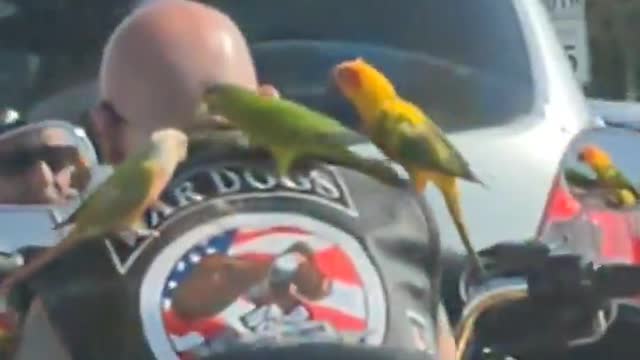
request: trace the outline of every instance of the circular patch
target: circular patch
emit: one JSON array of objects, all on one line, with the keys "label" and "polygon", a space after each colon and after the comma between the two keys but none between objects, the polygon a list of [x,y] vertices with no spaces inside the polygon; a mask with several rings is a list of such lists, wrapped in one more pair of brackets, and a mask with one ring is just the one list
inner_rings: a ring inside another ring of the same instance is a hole
[{"label": "circular patch", "polygon": [[256,213],[227,216],[193,228],[167,246],[152,263],[142,283],[140,303],[144,328],[150,346],[157,358],[199,359],[241,344],[265,344],[316,341],[333,341],[378,345],[383,341],[386,324],[386,305],[380,277],[356,238],[326,223],[294,213]]}]

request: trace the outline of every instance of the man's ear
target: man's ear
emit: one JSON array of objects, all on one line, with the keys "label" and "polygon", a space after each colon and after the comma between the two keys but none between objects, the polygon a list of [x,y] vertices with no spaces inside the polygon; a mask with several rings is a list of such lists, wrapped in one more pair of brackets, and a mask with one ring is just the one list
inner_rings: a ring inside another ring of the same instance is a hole
[{"label": "man's ear", "polygon": [[273,86],[269,84],[264,84],[259,86],[258,90],[258,94],[259,94],[266,97],[280,98],[280,95],[277,89]]},{"label": "man's ear", "polygon": [[106,117],[107,117],[103,108],[102,103],[101,103],[91,108],[88,112],[88,122],[95,133],[97,138],[96,141],[101,142],[105,135],[108,130],[106,127],[108,126]]},{"label": "man's ear", "polygon": [[103,101],[90,110],[90,122],[92,127],[95,132],[96,139],[95,140],[98,145],[100,153],[104,162],[112,164],[121,162],[124,157],[124,147],[122,126],[124,122],[121,120],[119,115],[112,109],[111,105]]},{"label": "man's ear", "polygon": [[99,142],[100,140],[97,133],[95,124],[92,117],[92,112],[93,108],[89,108],[91,109],[87,109],[80,114],[75,124],[83,129],[86,133],[95,151],[99,161],[102,159],[102,156]]}]

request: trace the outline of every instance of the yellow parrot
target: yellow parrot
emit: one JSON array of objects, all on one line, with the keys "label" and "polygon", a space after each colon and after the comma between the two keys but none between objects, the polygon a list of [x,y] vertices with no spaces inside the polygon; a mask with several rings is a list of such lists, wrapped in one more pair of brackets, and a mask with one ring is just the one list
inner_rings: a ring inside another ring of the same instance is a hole
[{"label": "yellow parrot", "polygon": [[609,155],[606,151],[595,145],[590,144],[584,146],[578,154],[578,161],[585,163],[595,174],[599,185],[612,190],[613,201],[617,206],[626,207],[634,207],[637,203],[640,195],[629,179],[614,165]]},{"label": "yellow parrot", "polygon": [[73,224],[73,228],[65,238],[4,279],[0,285],[0,289],[6,293],[14,286],[29,277],[51,261],[62,255],[82,242],[98,239],[101,235],[130,232],[137,236],[156,236],[157,232],[147,228],[143,217],[146,210],[155,205],[171,178],[178,164],[187,158],[188,138],[182,131],[166,127],[153,133],[148,144],[115,168],[113,174],[98,187],[78,208],[68,219],[58,224],[55,228],[59,228]]},{"label": "yellow parrot", "polygon": [[470,241],[462,216],[459,191],[456,178],[461,178],[485,186],[471,170],[467,162],[442,131],[423,111],[413,104],[401,98],[390,81],[385,75],[361,58],[341,62],[333,68],[332,76],[343,95],[352,103],[359,114],[362,122],[362,131],[391,159],[403,166],[408,173],[417,192],[422,193],[430,182],[434,183],[443,194],[447,207],[468,254],[479,271],[483,272],[483,267]]},{"label": "yellow parrot", "polygon": [[613,206],[619,208],[632,208],[636,206],[638,201],[637,197],[633,193],[633,192],[627,189],[616,189],[607,201]]}]

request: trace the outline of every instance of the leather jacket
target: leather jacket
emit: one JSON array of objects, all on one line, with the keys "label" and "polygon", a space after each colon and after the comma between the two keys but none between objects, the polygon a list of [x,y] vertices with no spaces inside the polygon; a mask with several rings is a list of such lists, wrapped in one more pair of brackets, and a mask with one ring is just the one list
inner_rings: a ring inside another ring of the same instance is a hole
[{"label": "leather jacket", "polygon": [[50,320],[74,359],[210,359],[255,350],[254,356],[264,357],[268,349],[310,356],[315,343],[332,343],[324,350],[344,354],[370,351],[371,346],[382,349],[405,349],[409,357],[437,351],[435,314],[440,296],[436,288],[440,275],[438,230],[427,206],[410,191],[391,188],[352,170],[320,164],[298,170],[285,179],[274,177],[269,158],[261,152],[228,148],[202,152],[180,167],[162,199],[167,207],[148,213],[148,225],[160,231],[160,237],[129,243],[116,239],[106,238],[84,244],[50,265],[28,284],[43,301]]}]

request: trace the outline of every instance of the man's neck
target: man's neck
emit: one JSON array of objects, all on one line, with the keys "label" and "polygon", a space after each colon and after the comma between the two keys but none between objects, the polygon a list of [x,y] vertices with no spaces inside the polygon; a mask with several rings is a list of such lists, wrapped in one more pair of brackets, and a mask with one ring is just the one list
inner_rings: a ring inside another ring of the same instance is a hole
[{"label": "man's neck", "polygon": [[219,130],[215,131],[204,131],[190,135],[189,154],[190,157],[207,153],[227,152],[231,149],[245,150],[249,148],[248,140],[239,130]]}]

